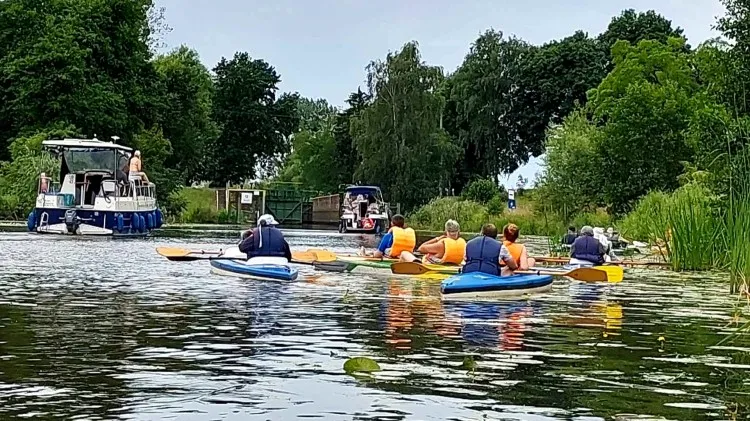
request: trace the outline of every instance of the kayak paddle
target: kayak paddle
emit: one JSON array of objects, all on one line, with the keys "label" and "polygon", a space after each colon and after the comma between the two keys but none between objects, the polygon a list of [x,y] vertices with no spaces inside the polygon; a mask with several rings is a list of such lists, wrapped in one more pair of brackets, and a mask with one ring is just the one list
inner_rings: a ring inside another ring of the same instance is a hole
[{"label": "kayak paddle", "polygon": [[191,250],[177,248],[163,247],[156,247],[157,253],[166,258],[173,261],[190,261],[204,259],[214,255],[219,255],[223,252],[221,250],[217,251]]},{"label": "kayak paddle", "polygon": [[567,277],[584,282],[618,282],[622,281],[622,273],[621,271],[619,280],[609,278],[607,272],[598,268],[600,267],[584,267],[568,270],[524,270],[517,270],[513,272],[516,274],[526,274],[543,275]]},{"label": "kayak paddle", "polygon": [[418,262],[396,262],[390,265],[392,273],[396,274],[409,275],[443,274],[447,274],[449,275],[458,273],[458,267],[454,266],[438,267],[430,267]]}]

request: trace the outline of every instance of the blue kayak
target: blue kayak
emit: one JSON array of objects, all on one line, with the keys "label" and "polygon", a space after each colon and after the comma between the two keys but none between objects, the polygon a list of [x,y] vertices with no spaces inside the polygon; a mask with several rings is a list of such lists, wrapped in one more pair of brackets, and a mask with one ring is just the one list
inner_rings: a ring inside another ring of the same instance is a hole
[{"label": "blue kayak", "polygon": [[213,259],[210,262],[214,272],[223,275],[231,275],[249,278],[269,280],[291,281],[296,279],[298,275],[298,270],[287,265],[273,264],[248,264],[240,261],[230,260],[223,260]]},{"label": "blue kayak", "polygon": [[474,272],[466,274],[462,273],[451,277],[442,282],[441,290],[444,295],[457,296],[491,296],[518,295],[535,292],[541,292],[551,288],[553,277],[548,275],[525,275],[499,276],[491,275],[479,272]]}]

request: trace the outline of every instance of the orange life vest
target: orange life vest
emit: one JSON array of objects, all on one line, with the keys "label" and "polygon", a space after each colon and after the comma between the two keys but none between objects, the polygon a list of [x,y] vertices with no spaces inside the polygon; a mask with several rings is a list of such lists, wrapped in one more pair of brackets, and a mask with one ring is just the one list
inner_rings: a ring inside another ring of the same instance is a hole
[{"label": "orange life vest", "polygon": [[[522,244],[514,243],[506,240],[503,243],[508,250],[511,256],[520,268],[521,257],[525,246]],[[501,265],[505,266],[505,263],[501,261]]]},{"label": "orange life vest", "polygon": [[466,241],[462,238],[459,237],[458,239],[446,238],[442,240],[444,247],[444,254],[440,260],[444,263],[449,263],[459,265],[463,261],[465,253],[466,245]]},{"label": "orange life vest", "polygon": [[413,253],[416,242],[416,236],[415,231],[411,228],[392,227],[389,231],[393,234],[393,242],[389,253],[391,258],[398,258],[402,252],[407,251]]}]

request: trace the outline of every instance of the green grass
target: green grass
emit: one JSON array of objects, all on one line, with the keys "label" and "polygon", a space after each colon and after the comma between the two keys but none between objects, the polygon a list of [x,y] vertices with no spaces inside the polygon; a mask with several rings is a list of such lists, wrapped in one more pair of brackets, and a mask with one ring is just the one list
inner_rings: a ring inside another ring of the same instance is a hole
[{"label": "green grass", "polygon": [[434,231],[443,231],[445,220],[452,219],[458,221],[463,232],[479,232],[484,224],[491,223],[497,226],[500,231],[507,223],[513,223],[517,225],[522,235],[545,235],[553,237],[558,237],[564,234],[569,224],[574,224],[579,228],[584,225],[589,225],[607,227],[611,222],[611,218],[603,211],[578,215],[571,221],[564,221],[558,214],[551,211],[546,212],[538,210],[533,202],[522,196],[517,199],[517,208],[511,212],[506,206],[499,212],[489,212],[487,206],[457,197],[447,197],[435,199],[406,217],[409,225],[416,229]]},{"label": "green grass", "polygon": [[196,188],[188,187],[180,190],[177,194],[185,201],[186,205],[185,209],[175,218],[176,222],[183,223],[206,224],[222,224],[230,222],[230,217],[226,210],[218,210],[216,206],[216,194],[215,190],[206,188]]}]

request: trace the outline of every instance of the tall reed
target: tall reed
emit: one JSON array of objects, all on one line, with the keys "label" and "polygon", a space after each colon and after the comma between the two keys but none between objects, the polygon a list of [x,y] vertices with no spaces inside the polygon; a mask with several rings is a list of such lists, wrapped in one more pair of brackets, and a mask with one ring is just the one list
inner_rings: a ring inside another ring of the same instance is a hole
[{"label": "tall reed", "polygon": [[[726,263],[729,270],[733,293],[742,289],[747,290],[750,279],[750,161],[747,150],[743,149],[733,157],[730,153],[730,163],[731,167],[729,193],[725,222]],[[737,164],[732,166],[732,161]]]},{"label": "tall reed", "polygon": [[705,187],[695,184],[687,184],[673,193],[668,201],[667,216],[669,227],[669,237],[667,242],[671,263],[674,270],[706,270],[713,267],[721,259],[717,258],[719,251],[717,241],[721,232],[720,214],[711,208],[711,192]]}]

